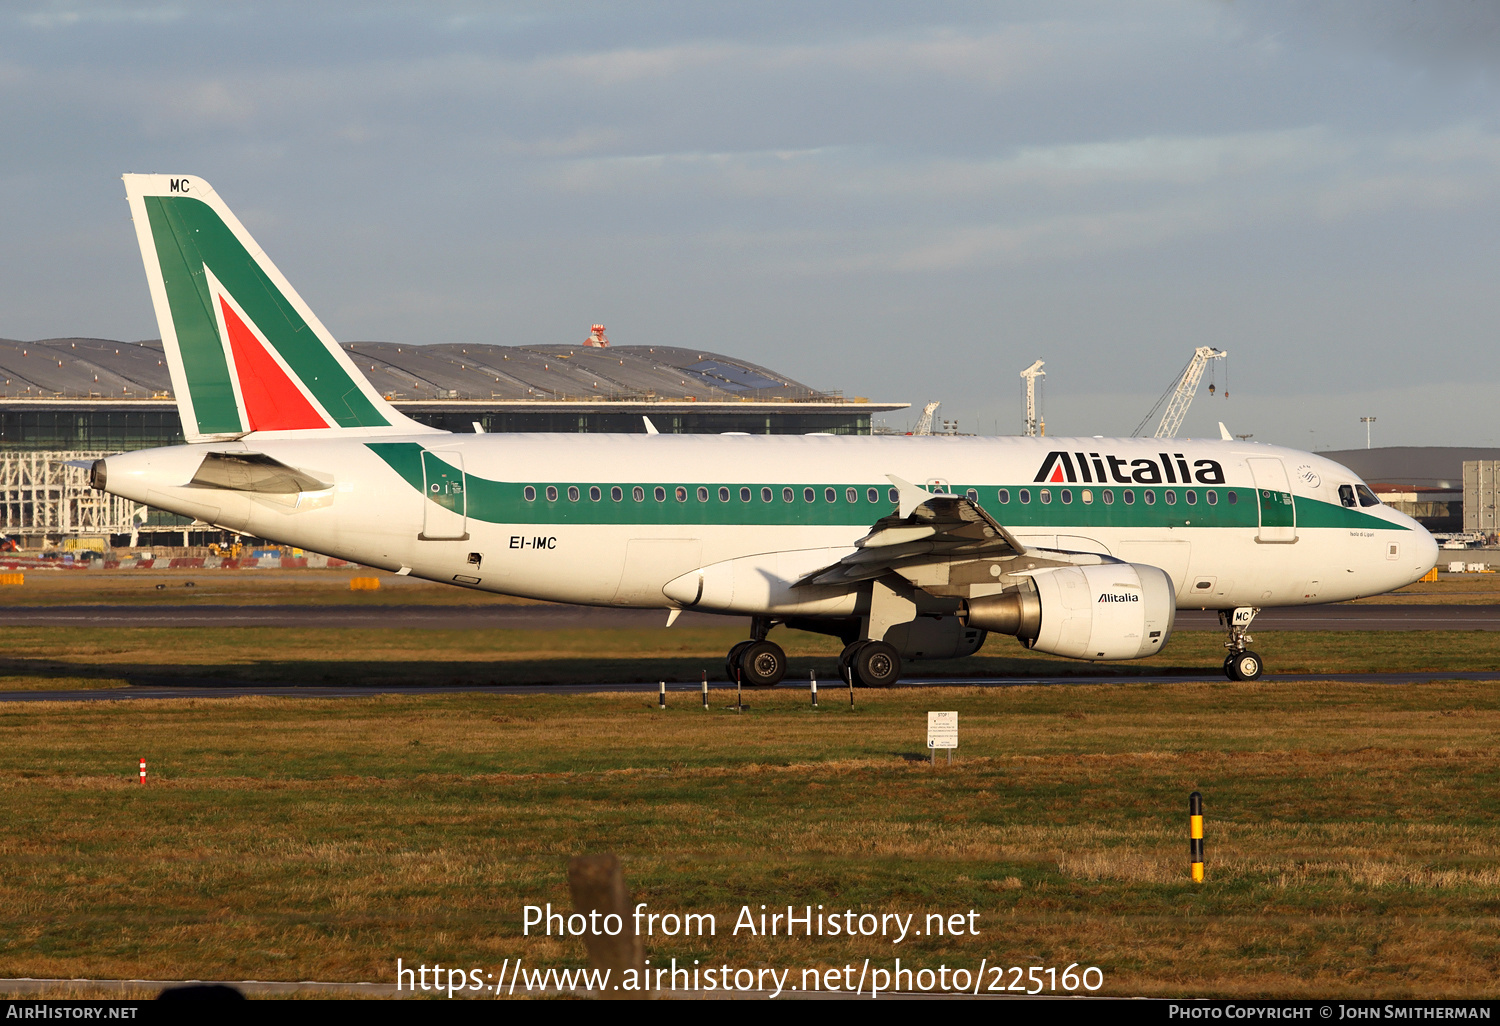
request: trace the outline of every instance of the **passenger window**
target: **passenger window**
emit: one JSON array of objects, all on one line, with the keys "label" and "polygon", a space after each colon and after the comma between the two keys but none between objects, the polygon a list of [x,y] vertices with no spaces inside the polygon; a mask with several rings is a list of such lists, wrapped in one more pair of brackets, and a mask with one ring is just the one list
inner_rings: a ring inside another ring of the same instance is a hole
[{"label": "passenger window", "polygon": [[795,501],[795,490],[789,487],[783,488],[782,497],[784,502],[791,503]]},{"label": "passenger window", "polygon": [[1051,502],[1051,493],[1050,489],[1041,489],[1039,492],[1039,498],[1041,503],[1048,504]]},{"label": "passenger window", "polygon": [[623,489],[617,485],[611,488],[610,494],[612,501],[618,502],[623,500]]},{"label": "passenger window", "polygon": [[1061,501],[1065,504],[1071,504],[1073,497],[1072,491],[1069,489],[1062,489],[1060,493]]},{"label": "passenger window", "polygon": [[705,487],[699,486],[696,492],[698,502],[707,502],[709,499],[709,490]]},{"label": "passenger window", "polygon": [[1187,504],[1192,505],[1196,504],[1197,500],[1197,494],[1195,490],[1187,490],[1185,493],[1185,500]]},{"label": "passenger window", "polygon": [[581,494],[579,488],[575,486],[570,486],[567,491],[568,499],[573,502],[579,501]]},{"label": "passenger window", "polygon": [[688,494],[687,489],[682,486],[677,486],[674,491],[675,497],[677,501],[682,502],[687,500]]},{"label": "passenger window", "polygon": [[868,489],[867,494],[867,500],[872,503],[879,503],[879,490],[873,487]]},{"label": "passenger window", "polygon": [[899,505],[899,490],[892,486],[888,491],[888,501],[894,505]]},{"label": "passenger window", "polygon": [[1175,490],[1169,489],[1165,491],[1165,502],[1168,504],[1175,504],[1177,500],[1177,496]]},{"label": "passenger window", "polygon": [[812,488],[805,488],[803,493],[804,501],[810,503],[814,503],[816,500],[816,491]]},{"label": "passenger window", "polygon": [[718,491],[718,497],[720,502],[729,502],[731,498],[731,493],[729,488],[725,487],[720,487]]},{"label": "passenger window", "polygon": [[1218,500],[1217,492],[1210,490],[1205,493],[1206,500],[1209,505],[1216,505]]},{"label": "passenger window", "polygon": [[1378,506],[1382,504],[1377,496],[1364,484],[1355,486],[1359,496],[1360,506],[1367,507]]},{"label": "passenger window", "polygon": [[858,494],[858,490],[855,488],[848,488],[846,491],[846,501],[851,504],[857,503],[859,499]]},{"label": "passenger window", "polygon": [[761,490],[761,501],[768,503],[773,502],[773,490],[769,487],[763,487]]},{"label": "passenger window", "polygon": [[1031,500],[1031,494],[1029,489],[1023,489],[1025,488],[1019,490],[1018,497],[1019,495],[1019,501],[1024,504],[1028,504]]},{"label": "passenger window", "polygon": [[640,486],[635,486],[632,491],[632,494],[634,501],[639,502],[644,501],[645,497],[644,489]]},{"label": "passenger window", "polygon": [[591,501],[597,502],[602,499],[602,493],[600,488],[596,486],[591,486],[589,490],[589,496]]},{"label": "passenger window", "polygon": [[523,490],[523,496],[526,502],[531,502],[536,500],[536,489],[532,486],[527,485]]},{"label": "passenger window", "polygon": [[660,486],[654,487],[654,499],[659,502],[664,502],[666,498],[666,492],[664,488]]},{"label": "passenger window", "polygon": [[972,502],[978,502],[978,493],[976,489],[971,488],[966,490],[966,497]]},{"label": "passenger window", "polygon": [[1107,489],[1102,491],[1101,495],[1104,505],[1113,504],[1115,496],[1112,490]]},{"label": "passenger window", "polygon": [[1345,484],[1338,487],[1338,491],[1341,503],[1345,508],[1355,508],[1358,502],[1353,485]]},{"label": "passenger window", "polygon": [[1091,490],[1086,489],[1081,491],[1080,496],[1083,503],[1088,504],[1092,504],[1093,500],[1093,494]]},{"label": "passenger window", "polygon": [[546,489],[546,495],[547,501],[552,502],[558,500],[558,489],[554,486],[548,486]]},{"label": "passenger window", "polygon": [[1237,493],[1232,490],[1226,492],[1226,498],[1228,503],[1232,505],[1237,503]]},{"label": "passenger window", "polygon": [[1125,504],[1130,505],[1135,503],[1135,494],[1133,490],[1126,489],[1123,493],[1123,500]]},{"label": "passenger window", "polygon": [[1143,499],[1146,505],[1153,505],[1155,502],[1155,493],[1151,491],[1143,492]]},{"label": "passenger window", "polygon": [[998,489],[997,496],[999,503],[1004,504],[1008,504],[1010,497],[1008,489]]},{"label": "passenger window", "polygon": [[740,490],[740,501],[747,503],[751,501],[752,497],[752,490],[748,487],[742,487]]},{"label": "passenger window", "polygon": [[835,503],[837,500],[837,493],[836,489],[830,487],[825,489],[825,501],[829,503]]}]

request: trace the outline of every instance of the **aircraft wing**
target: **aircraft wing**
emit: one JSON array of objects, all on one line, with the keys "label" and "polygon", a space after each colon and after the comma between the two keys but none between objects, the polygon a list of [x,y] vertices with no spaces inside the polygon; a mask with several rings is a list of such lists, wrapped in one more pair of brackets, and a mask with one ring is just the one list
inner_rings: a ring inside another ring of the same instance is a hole
[{"label": "aircraft wing", "polygon": [[836,563],[805,576],[795,586],[844,584],[877,578],[889,572],[920,564],[1022,556],[1027,548],[976,503],[965,496],[933,493],[892,475],[887,475],[899,492],[899,511],[877,521],[865,537],[856,542],[856,551]]}]

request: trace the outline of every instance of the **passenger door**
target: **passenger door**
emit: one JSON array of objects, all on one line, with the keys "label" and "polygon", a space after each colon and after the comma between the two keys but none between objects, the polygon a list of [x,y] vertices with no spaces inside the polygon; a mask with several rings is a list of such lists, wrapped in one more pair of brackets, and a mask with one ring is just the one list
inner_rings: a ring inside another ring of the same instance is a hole
[{"label": "passenger door", "polygon": [[469,538],[466,527],[466,485],[462,454],[454,451],[436,452],[423,450],[422,456],[425,500],[422,532],[419,537],[424,540],[461,540]]},{"label": "passenger door", "polygon": [[1257,541],[1267,543],[1289,543],[1297,541],[1295,507],[1288,476],[1284,465],[1279,458],[1253,457],[1247,460],[1255,483],[1259,508],[1259,529]]}]

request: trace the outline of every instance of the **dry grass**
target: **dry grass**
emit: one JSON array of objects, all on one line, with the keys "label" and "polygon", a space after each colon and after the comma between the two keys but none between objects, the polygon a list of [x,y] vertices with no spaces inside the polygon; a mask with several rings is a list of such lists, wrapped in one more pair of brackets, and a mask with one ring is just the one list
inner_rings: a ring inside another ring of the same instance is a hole
[{"label": "dry grass", "polygon": [[[642,681],[697,681],[705,670],[712,680],[724,680],[724,653],[744,635],[738,627],[669,629],[555,630],[304,629],[232,627],[183,631],[165,628],[99,628],[64,638],[55,628],[13,628],[0,637],[0,689],[78,686],[79,680],[112,687],[121,683],[260,682],[296,685],[331,685],[394,682],[436,685],[472,685]],[[1257,632],[1255,645],[1273,673],[1323,673],[1489,671],[1500,665],[1500,631],[1378,632]],[[966,659],[910,663],[906,677],[1026,678],[1106,674],[1219,676],[1225,649],[1217,632],[1183,632],[1174,636],[1162,655],[1128,663],[1093,664],[1025,651],[1013,638],[992,637],[980,654]],[[804,680],[811,670],[825,683],[837,678],[838,640],[779,628],[774,636],[789,652],[792,677]]]},{"label": "dry grass", "polygon": [[[478,605],[533,604],[531,600],[491,594],[360,567],[318,570],[225,569],[161,570],[63,570],[59,568],[26,569],[24,585],[0,587],[0,606],[105,605],[281,605],[285,604],[346,605]],[[376,577],[381,586],[375,591],[350,591],[349,582],[355,576]]]},{"label": "dry grass", "polygon": [[[1500,574],[1466,574],[1445,576],[1434,582],[1419,582],[1390,593],[1359,600],[1359,604],[1434,604],[1489,605],[1500,604]],[[1440,555],[1439,564],[1446,566],[1446,555]],[[1454,558],[1461,558],[1461,553],[1455,553]]]},{"label": "dry grass", "polygon": [[[1428,996],[1489,994],[1500,980],[1496,893],[1500,883],[1499,708],[1492,685],[1457,682],[1416,686],[1174,684],[862,693],[852,714],[841,702],[812,713],[804,693],[753,693],[747,714],[696,708],[696,696],[676,695],[664,714],[642,695],[398,697],[331,701],[266,699],[0,706],[0,859],[0,976],[389,980],[395,958],[494,969],[505,957],[578,964],[578,942],[519,937],[522,904],[567,901],[562,869],[572,853],[619,851],[639,898],[658,910],[717,912],[722,930],[714,939],[651,942],[652,957],[797,967],[899,957],[907,964],[1100,965],[1114,994]],[[980,910],[980,937],[915,938],[903,944],[727,936],[740,904],[908,912]],[[1207,796],[1209,882],[1186,882],[1186,793],[1197,788]],[[925,763],[925,711],[959,709],[963,746],[953,769]],[[153,767],[148,787],[131,782],[140,755]]]}]

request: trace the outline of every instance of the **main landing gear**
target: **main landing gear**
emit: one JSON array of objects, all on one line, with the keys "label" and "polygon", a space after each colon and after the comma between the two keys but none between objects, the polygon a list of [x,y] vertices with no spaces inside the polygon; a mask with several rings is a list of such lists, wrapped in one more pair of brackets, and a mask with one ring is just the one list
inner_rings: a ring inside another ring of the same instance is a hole
[{"label": "main landing gear", "polygon": [[780,646],[765,639],[772,624],[758,617],[752,621],[752,638],[735,645],[728,654],[726,661],[726,675],[730,681],[737,681],[748,687],[775,687],[786,675],[787,664],[785,652]]},{"label": "main landing gear", "polygon": [[[784,649],[765,638],[774,622],[768,619],[756,617],[752,622],[751,638],[734,645],[727,655],[725,667],[727,677],[731,682],[738,681],[746,687],[772,687],[780,683],[788,670]],[[849,680],[867,687],[885,687],[898,682],[902,669],[900,654],[895,647],[883,641],[857,640],[845,646],[839,660],[839,677],[841,682]]]},{"label": "main landing gear", "polygon": [[854,681],[870,687],[887,687],[897,682],[901,674],[901,661],[898,651],[891,645],[883,641],[869,640],[858,640],[846,646],[840,656],[839,669],[841,680],[848,680],[851,673]]},{"label": "main landing gear", "polygon": [[1223,668],[1228,679],[1235,681],[1253,681],[1259,678],[1263,671],[1263,663],[1260,656],[1246,647],[1254,640],[1248,634],[1249,626],[1260,609],[1253,607],[1238,607],[1231,611],[1219,610],[1220,623],[1228,629],[1229,637],[1224,646],[1230,650],[1224,661]]}]

